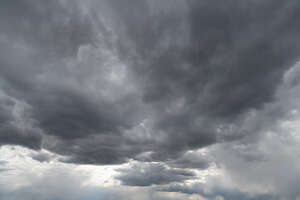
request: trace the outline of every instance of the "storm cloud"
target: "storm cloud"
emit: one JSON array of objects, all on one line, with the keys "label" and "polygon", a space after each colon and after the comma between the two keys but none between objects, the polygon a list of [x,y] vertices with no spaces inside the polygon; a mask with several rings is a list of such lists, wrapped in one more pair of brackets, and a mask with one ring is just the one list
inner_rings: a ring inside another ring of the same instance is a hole
[{"label": "storm cloud", "polygon": [[157,163],[148,163],[146,164],[134,164],[134,165],[127,169],[120,169],[121,175],[117,176],[117,180],[118,178],[124,185],[135,186],[150,186],[154,184],[156,185],[167,184],[173,182],[181,182],[187,179],[191,179],[196,175],[191,171],[179,169],[169,169],[165,166],[163,164]]},{"label": "storm cloud", "polygon": [[[287,127],[298,116],[299,70],[300,44],[300,3],[296,0],[281,1],[277,0],[192,0],[188,1],[172,0],[161,1],[157,0],[90,0],[84,1],[58,0],[48,1],[20,0],[16,1],[2,0],[0,4],[0,145],[19,145],[39,152],[30,155],[35,160],[48,163],[55,158],[62,163],[93,165],[118,165],[130,163],[128,168],[121,168],[116,178],[125,186],[149,186],[184,182],[199,178],[193,170],[201,173],[214,167],[219,169],[242,185],[257,183],[258,176],[251,175],[248,180],[239,174],[247,173],[242,170],[247,164],[256,166],[276,164],[279,158],[272,154],[273,148],[269,143],[281,145],[282,155],[286,155],[284,145],[289,146],[292,139],[284,133]],[[265,187],[270,184],[272,194],[297,198],[298,194],[294,190],[287,196],[289,190],[272,179],[271,175],[266,177]],[[273,174],[285,171],[284,166],[277,167]],[[285,184],[294,183],[294,179],[289,175]],[[286,142],[275,139],[284,137]],[[239,190],[234,199],[241,195]],[[287,158],[298,160],[296,156]],[[43,149],[50,153],[41,153]],[[218,197],[213,195],[206,198]]]}]

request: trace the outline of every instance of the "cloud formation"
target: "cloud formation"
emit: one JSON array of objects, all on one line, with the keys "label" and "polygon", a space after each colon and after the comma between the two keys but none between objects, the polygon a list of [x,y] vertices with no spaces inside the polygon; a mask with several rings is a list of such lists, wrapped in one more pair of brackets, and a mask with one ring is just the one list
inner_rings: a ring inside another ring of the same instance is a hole
[{"label": "cloud formation", "polygon": [[[300,26],[299,22],[300,4],[297,0],[284,1],[276,0],[231,0],[224,2],[216,0],[191,0],[186,2],[178,0],[167,0],[163,2],[158,0],[88,0],[84,2],[67,0],[44,1],[22,0],[17,1],[1,0],[0,5],[0,145],[19,145],[38,151],[30,156],[35,160],[47,163],[56,156],[60,162],[73,164],[116,165],[131,163],[128,168],[118,170],[120,175],[116,177],[122,184],[130,186],[152,186],[197,179],[194,170],[201,174],[214,167],[241,185],[235,197],[220,195],[226,198],[237,198],[243,189],[256,193],[259,189],[253,188],[255,184],[268,189],[271,195],[296,199],[299,195],[293,187],[288,188],[284,185],[298,184],[294,176],[288,175],[278,180],[270,177],[290,171],[278,162],[292,163],[292,172],[296,173],[298,169],[298,156],[287,156],[296,149],[298,139],[296,134],[290,134],[285,127],[297,124],[299,105],[299,86]],[[279,147],[280,153],[286,160],[273,154],[275,144]],[[256,167],[256,171],[247,172],[247,166]],[[259,181],[261,176],[266,181]],[[207,150],[206,154],[199,150]],[[205,198],[218,197],[213,195]]]},{"label": "cloud formation", "polygon": [[188,179],[194,178],[195,174],[191,171],[180,169],[169,169],[165,166],[163,164],[157,163],[149,163],[145,164],[135,164],[129,168],[125,169],[120,169],[121,175],[117,176],[117,180],[118,178],[124,185],[135,186],[146,186],[166,184],[173,182],[181,182]]},{"label": "cloud formation", "polygon": [[[15,125],[6,127],[12,134],[5,136],[5,130],[1,131],[2,143],[20,144],[33,148],[45,148],[60,154],[71,156],[71,161],[105,164],[124,162],[144,152],[153,151],[155,161],[178,157],[182,152],[207,146],[223,140],[237,140],[252,131],[246,130],[235,132],[227,131],[229,126],[243,126],[243,120],[251,110],[259,109],[272,100],[285,72],[296,62],[299,52],[297,21],[298,6],[296,1],[283,2],[279,1],[247,1],[221,3],[216,1],[190,1],[180,8],[149,1],[137,1],[133,3],[110,1],[90,2],[83,6],[80,2],[58,1],[45,3],[28,1],[12,2],[2,1],[1,23],[3,27],[1,35],[1,72],[2,92],[7,96],[28,105],[27,114],[32,121],[31,127],[36,133],[21,134]],[[7,106],[3,98],[1,105],[4,109],[2,123],[13,123],[9,115],[14,106]],[[55,145],[49,144],[49,137],[56,141]],[[107,12],[95,12],[97,6]],[[22,16],[22,21],[18,20],[17,15]],[[288,14],[277,15],[278,12]]]}]

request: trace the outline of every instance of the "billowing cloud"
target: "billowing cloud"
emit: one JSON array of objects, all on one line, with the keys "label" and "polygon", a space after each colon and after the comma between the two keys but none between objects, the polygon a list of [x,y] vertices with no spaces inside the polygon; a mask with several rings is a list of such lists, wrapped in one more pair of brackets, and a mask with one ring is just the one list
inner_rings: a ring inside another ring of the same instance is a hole
[{"label": "billowing cloud", "polygon": [[[269,195],[294,199],[299,196],[295,188],[284,185],[297,185],[297,176],[290,175],[298,171],[298,156],[294,152],[298,143],[297,133],[289,134],[291,124],[296,126],[299,115],[299,83],[300,31],[299,17],[300,3],[295,0],[286,1],[274,0],[231,0],[224,2],[216,0],[165,1],[153,0],[98,0],[76,1],[67,0],[43,1],[24,0],[16,1],[2,0],[0,4],[0,145],[18,145],[35,150],[29,157],[46,164],[52,161],[72,164],[101,165],[115,165],[128,164],[129,168],[120,167],[118,179],[123,185],[136,186],[149,186],[183,182],[192,182],[212,170],[228,175],[236,184],[234,192],[246,192],[259,193],[257,187],[268,188]],[[219,198],[219,196],[203,196],[203,198]],[[248,172],[249,165],[257,170]],[[274,175],[288,172],[284,177]],[[278,156],[273,153],[276,149],[280,151]],[[292,170],[285,168],[289,162]]]},{"label": "billowing cloud", "polygon": [[[272,100],[285,71],[297,60],[299,52],[299,42],[296,16],[297,10],[297,2],[266,1],[259,3],[255,1],[247,2],[243,1],[222,3],[215,1],[192,1],[184,4],[182,8],[163,5],[161,12],[156,11],[160,4],[148,1],[125,2],[105,1],[86,3],[59,1],[45,3],[28,1],[14,2],[3,1],[1,24],[4,28],[1,34],[1,79],[3,92],[9,97],[28,105],[27,115],[34,123],[32,128],[39,131],[38,135],[18,134],[15,126],[9,126],[7,131],[14,133],[11,138],[6,137],[2,143],[20,144],[37,148],[42,147],[71,157],[71,161],[106,164],[123,162],[144,152],[153,151],[155,161],[178,157],[183,151],[199,148],[216,143],[220,140],[234,140],[249,134],[249,130],[222,135],[225,126],[243,126],[243,120],[250,110],[259,109]],[[5,107],[7,114],[1,118],[7,117],[13,108]],[[48,136],[54,138],[54,145],[49,143]],[[289,15],[276,15],[279,11]],[[94,11],[99,6],[99,12]],[[18,21],[18,15],[23,17]],[[41,143],[42,134],[44,139]]]},{"label": "billowing cloud", "polygon": [[135,164],[129,168],[125,169],[120,169],[121,175],[117,176],[117,180],[118,178],[124,185],[135,186],[146,186],[166,184],[173,182],[181,182],[188,179],[194,178],[195,174],[191,171],[180,169],[176,169],[168,168],[162,164],[158,163],[149,163],[145,164]]}]

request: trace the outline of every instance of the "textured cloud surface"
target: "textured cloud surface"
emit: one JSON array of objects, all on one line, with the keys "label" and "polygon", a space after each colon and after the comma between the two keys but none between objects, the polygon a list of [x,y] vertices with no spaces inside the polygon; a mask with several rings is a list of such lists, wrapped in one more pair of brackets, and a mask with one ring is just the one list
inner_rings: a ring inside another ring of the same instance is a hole
[{"label": "textured cloud surface", "polygon": [[[89,0],[85,1],[61,0],[46,1],[38,0],[1,0],[0,5],[0,146],[22,146],[34,152],[27,156],[46,165],[53,163],[76,165],[119,166],[114,177],[115,184],[127,187],[143,186],[141,190],[151,190],[149,199],[173,198],[228,199],[273,199],[277,198],[296,199],[300,196],[295,185],[299,184],[298,172],[300,165],[298,149],[299,94],[300,21],[300,3],[295,0],[282,1],[278,0],[192,0],[188,1],[172,0]],[[0,199],[3,193],[5,199],[18,199],[22,192],[27,193],[27,189],[11,193],[0,190]],[[59,199],[64,197],[55,197],[53,191],[45,191],[46,199]],[[0,161],[0,173],[10,173],[5,166],[6,160]],[[94,193],[91,188],[82,193]],[[170,196],[156,196],[165,192]],[[31,182],[32,187],[41,183]],[[78,180],[81,189],[83,180]]]}]

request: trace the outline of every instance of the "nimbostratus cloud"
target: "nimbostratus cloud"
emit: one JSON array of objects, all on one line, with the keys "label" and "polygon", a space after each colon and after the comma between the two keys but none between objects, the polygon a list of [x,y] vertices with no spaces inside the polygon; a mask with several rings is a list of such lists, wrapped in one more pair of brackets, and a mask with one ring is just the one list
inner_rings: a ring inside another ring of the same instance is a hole
[{"label": "nimbostratus cloud", "polygon": [[[114,164],[122,164],[136,160],[142,163],[132,168],[152,173],[149,177],[161,177],[160,173],[167,175],[166,180],[156,179],[144,180],[144,173],[136,174],[129,170],[121,170],[120,180],[126,185],[148,185],[189,180],[188,176],[178,176],[175,172],[187,169],[206,170],[212,166],[223,167],[233,176],[232,170],[237,166],[228,167],[226,153],[230,153],[232,148],[238,157],[243,157],[243,162],[265,162],[269,155],[255,149],[257,144],[266,144],[260,141],[265,140],[268,131],[279,132],[278,123],[288,118],[290,112],[297,112],[298,73],[296,65],[300,54],[300,45],[298,16],[300,5],[296,0],[285,1],[273,0],[208,1],[200,0],[183,1],[131,0],[118,1],[114,0],[84,1],[59,0],[46,2],[29,0],[13,1],[3,0],[0,5],[0,145],[19,145],[37,150],[44,149],[61,156],[60,161],[68,163],[109,165]],[[196,154],[197,150],[203,148],[213,148],[222,146],[226,150],[212,150],[211,155]],[[49,160],[47,156],[41,154],[35,159],[43,161]],[[153,166],[153,162],[162,164]],[[231,163],[236,163],[234,157]]]}]

